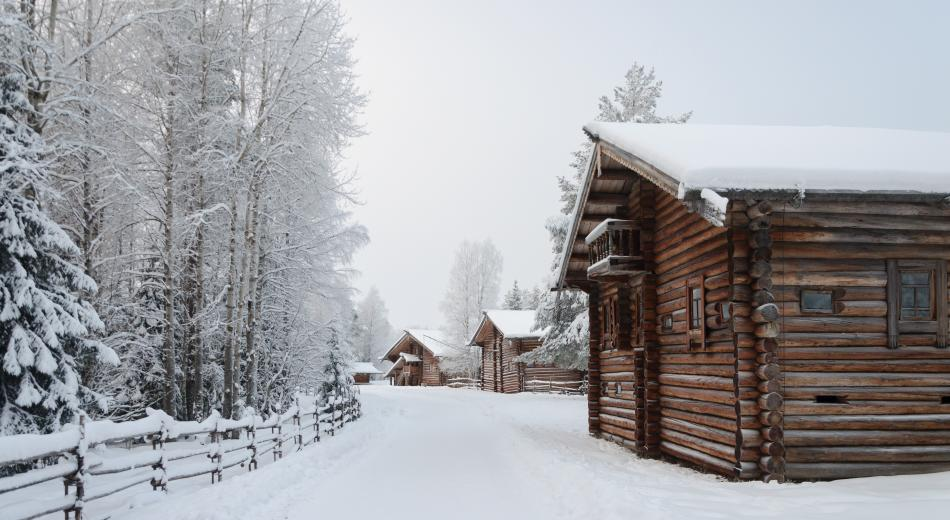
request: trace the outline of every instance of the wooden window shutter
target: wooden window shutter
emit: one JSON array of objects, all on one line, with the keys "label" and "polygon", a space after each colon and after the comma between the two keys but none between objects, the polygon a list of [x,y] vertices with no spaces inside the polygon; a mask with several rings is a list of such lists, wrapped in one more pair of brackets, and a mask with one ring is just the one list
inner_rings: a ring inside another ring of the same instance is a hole
[{"label": "wooden window shutter", "polygon": [[899,326],[900,300],[900,277],[897,262],[896,260],[887,260],[887,287],[886,291],[887,307],[887,322],[888,348],[893,349],[898,348],[899,340]]}]

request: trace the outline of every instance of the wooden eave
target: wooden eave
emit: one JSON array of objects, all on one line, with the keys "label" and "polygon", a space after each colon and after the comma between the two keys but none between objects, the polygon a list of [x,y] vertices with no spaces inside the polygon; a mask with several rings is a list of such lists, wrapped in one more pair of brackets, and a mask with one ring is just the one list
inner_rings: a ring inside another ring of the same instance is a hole
[{"label": "wooden eave", "polygon": [[567,240],[561,259],[561,268],[555,290],[569,287],[582,288],[589,286],[588,269],[588,248],[584,240],[589,233],[605,219],[627,217],[623,213],[635,182],[639,179],[644,179],[677,196],[678,183],[649,164],[623,151],[607,142],[595,140],[595,145],[588,163],[584,182],[580,190]]}]

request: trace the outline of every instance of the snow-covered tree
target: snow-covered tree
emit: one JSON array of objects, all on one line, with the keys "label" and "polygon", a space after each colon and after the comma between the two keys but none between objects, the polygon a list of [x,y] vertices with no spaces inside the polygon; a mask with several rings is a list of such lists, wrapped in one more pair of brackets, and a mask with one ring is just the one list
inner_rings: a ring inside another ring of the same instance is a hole
[{"label": "snow-covered tree", "polygon": [[[536,328],[549,328],[541,347],[522,357],[527,361],[555,364],[564,368],[586,369],[589,352],[589,330],[586,294],[575,290],[563,290],[559,292],[542,292],[537,307]],[[660,116],[656,114],[657,104],[662,95],[662,82],[656,79],[654,69],[635,62],[626,74],[624,84],[614,88],[612,99],[605,95],[600,98],[597,120],[611,122],[654,123],[686,123],[692,115],[691,111],[675,116]],[[586,140],[574,154],[570,164],[574,172],[573,177],[558,177],[558,184],[561,194],[561,213],[549,219],[546,225],[552,245],[554,257],[551,267],[552,284],[560,269],[560,258],[566,242],[572,216],[575,210],[579,189],[592,148],[591,142]]]},{"label": "snow-covered tree", "polygon": [[321,389],[324,395],[343,395],[349,392],[354,381],[350,371],[351,358],[343,330],[338,321],[333,321],[327,327],[327,337],[321,376]]},{"label": "snow-covered tree", "polygon": [[117,363],[114,351],[89,337],[104,326],[89,302],[82,295],[96,292],[96,283],[69,259],[80,252],[69,237],[42,209],[40,199],[51,195],[50,173],[44,157],[43,143],[30,121],[38,112],[30,102],[26,81],[29,73],[23,69],[39,65],[29,61],[43,42],[37,40],[32,29],[15,8],[6,2],[0,7],[0,351],[3,357],[0,383],[0,434],[56,431],[77,414],[84,400],[97,397],[82,385],[77,370],[77,357],[89,355],[102,362]]},{"label": "snow-covered tree", "polygon": [[352,335],[353,351],[357,361],[370,362],[375,362],[393,339],[394,331],[388,319],[388,310],[375,285],[368,291],[363,299],[358,303],[353,322],[353,330]]},{"label": "snow-covered tree", "polygon": [[517,280],[515,280],[512,287],[505,295],[503,301],[503,308],[510,310],[521,310],[527,308],[525,305],[525,293],[519,288]]},{"label": "snow-covered tree", "polygon": [[469,341],[481,318],[481,311],[496,307],[500,290],[500,282],[503,263],[502,255],[490,240],[479,242],[463,241],[458,248],[450,274],[447,290],[441,305],[445,318],[445,332],[450,340],[460,343]]}]

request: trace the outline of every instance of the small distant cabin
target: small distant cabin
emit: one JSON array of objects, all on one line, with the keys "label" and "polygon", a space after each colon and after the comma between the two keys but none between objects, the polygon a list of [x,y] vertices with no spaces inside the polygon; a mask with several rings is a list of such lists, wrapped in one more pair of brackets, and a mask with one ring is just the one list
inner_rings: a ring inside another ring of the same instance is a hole
[{"label": "small distant cabin", "polygon": [[351,371],[355,384],[368,384],[378,376],[383,373],[375,367],[372,363],[366,362],[354,362],[351,366]]},{"label": "small distant cabin", "polygon": [[451,345],[440,331],[417,329],[405,329],[400,337],[383,357],[393,363],[384,376],[393,386],[440,386],[446,384],[446,376],[440,368],[440,359],[458,352],[458,348]]},{"label": "small distant cabin", "polygon": [[557,288],[576,288],[589,295],[590,350],[588,407],[590,433],[620,443],[647,457],[664,456],[738,479],[803,480],[950,471],[950,275],[950,134],[875,129],[594,123],[584,127],[594,144],[564,249]]},{"label": "small distant cabin", "polygon": [[514,393],[526,391],[561,392],[576,392],[581,385],[583,376],[580,371],[558,368],[551,365],[531,364],[518,361],[520,355],[530,352],[540,346],[544,332],[534,328],[535,310],[486,310],[470,344],[481,348],[482,369],[480,382],[482,390],[503,393]]}]

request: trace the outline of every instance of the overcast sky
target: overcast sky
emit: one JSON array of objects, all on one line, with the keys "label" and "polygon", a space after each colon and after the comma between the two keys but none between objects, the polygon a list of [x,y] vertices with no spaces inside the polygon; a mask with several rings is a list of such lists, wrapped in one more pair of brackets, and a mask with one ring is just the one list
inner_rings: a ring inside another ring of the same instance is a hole
[{"label": "overcast sky", "polygon": [[544,221],[559,208],[556,177],[569,174],[570,153],[584,140],[580,127],[595,115],[598,97],[611,91],[634,61],[653,66],[665,85],[660,114],[694,110],[693,123],[866,126],[950,131],[950,2],[892,1],[696,2],[459,0],[342,0],[349,17],[361,83],[370,98],[364,118],[367,135],[357,140],[348,154],[347,167],[357,171],[364,204],[355,210],[355,217],[369,228],[372,243],[355,258],[359,288],[379,287],[395,327],[442,325],[440,308],[455,247],[461,240],[491,238],[504,255],[503,287],[517,279],[523,287],[542,283],[552,258]]}]

